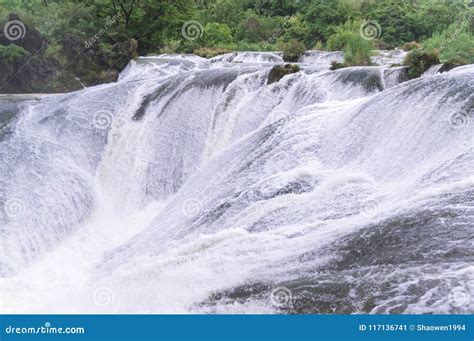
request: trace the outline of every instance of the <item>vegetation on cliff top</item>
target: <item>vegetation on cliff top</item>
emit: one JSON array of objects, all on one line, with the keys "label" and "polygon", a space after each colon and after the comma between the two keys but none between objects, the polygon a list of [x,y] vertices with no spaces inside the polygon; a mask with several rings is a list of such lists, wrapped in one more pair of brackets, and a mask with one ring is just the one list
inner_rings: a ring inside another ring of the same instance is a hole
[{"label": "vegetation on cliff top", "polygon": [[[460,58],[472,63],[474,57],[472,32],[474,8],[464,1],[400,0],[332,0],[282,0],[268,1],[246,0],[209,0],[199,1],[177,0],[48,0],[36,1],[4,0],[0,5],[0,29],[14,19],[24,23],[25,34],[18,39],[12,40],[5,36],[5,29],[0,30],[0,92],[68,91],[82,87],[115,80],[119,72],[131,58],[141,55],[164,53],[197,53],[206,57],[234,50],[282,51],[285,60],[294,62],[305,49],[341,49],[345,52],[347,65],[369,65],[371,48],[393,48],[409,42],[421,42],[427,50],[439,49],[441,61]],[[367,21],[371,25],[368,32],[374,36],[366,37],[362,28]],[[404,48],[417,49],[419,43],[412,43]]]}]

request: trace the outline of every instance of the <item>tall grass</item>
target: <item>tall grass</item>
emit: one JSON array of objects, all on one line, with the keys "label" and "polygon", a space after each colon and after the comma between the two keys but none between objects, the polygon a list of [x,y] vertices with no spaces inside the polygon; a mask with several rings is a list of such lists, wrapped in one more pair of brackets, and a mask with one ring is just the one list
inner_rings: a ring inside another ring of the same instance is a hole
[{"label": "tall grass", "polygon": [[352,66],[360,65],[364,66],[372,64],[370,58],[374,47],[374,42],[371,40],[367,40],[362,37],[359,32],[360,23],[355,21],[353,22],[347,21],[346,23],[337,27],[335,33],[328,39],[327,46],[328,50],[342,50],[344,53],[345,64]]},{"label": "tall grass", "polygon": [[452,24],[444,32],[432,34],[432,37],[425,41],[423,45],[425,49],[437,49],[440,53],[440,60],[443,62],[450,60],[462,60],[468,63],[474,63],[474,36],[468,24],[460,23],[462,24]]}]

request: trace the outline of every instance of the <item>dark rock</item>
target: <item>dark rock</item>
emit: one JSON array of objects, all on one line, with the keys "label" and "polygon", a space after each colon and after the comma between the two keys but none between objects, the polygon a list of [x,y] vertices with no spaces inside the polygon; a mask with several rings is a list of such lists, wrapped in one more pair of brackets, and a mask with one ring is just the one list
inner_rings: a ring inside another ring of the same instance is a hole
[{"label": "dark rock", "polygon": [[283,66],[278,65],[272,68],[269,74],[267,84],[271,84],[277,82],[282,78],[287,75],[301,71],[298,65],[291,64],[287,64]]},{"label": "dark rock", "polygon": [[419,50],[415,50],[408,54],[404,61],[404,65],[408,67],[406,71],[407,77],[410,79],[418,78],[432,66],[440,64],[439,57],[439,53],[437,50],[427,51]]},{"label": "dark rock", "polygon": [[348,64],[344,63],[339,63],[335,61],[332,61],[331,64],[330,70],[334,70],[332,71],[343,68],[350,66]]},{"label": "dark rock", "polygon": [[36,55],[27,60],[22,60],[11,63],[4,63],[0,64],[0,93],[37,93],[44,92],[46,86],[50,82],[59,74],[60,64],[55,58],[44,58],[38,55]]},{"label": "dark rock", "polygon": [[461,58],[454,58],[447,61],[443,64],[439,70],[439,73],[441,73],[449,71],[455,68],[456,67],[469,64],[468,61],[465,60]]}]

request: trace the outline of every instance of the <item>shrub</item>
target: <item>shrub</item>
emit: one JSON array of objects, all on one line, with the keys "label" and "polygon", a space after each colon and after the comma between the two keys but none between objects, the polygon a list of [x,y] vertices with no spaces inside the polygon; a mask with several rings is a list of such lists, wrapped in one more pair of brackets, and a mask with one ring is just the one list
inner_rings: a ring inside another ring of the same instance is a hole
[{"label": "shrub", "polygon": [[422,47],[422,45],[421,44],[416,42],[417,41],[410,41],[412,42],[407,42],[402,45],[401,46],[400,48],[404,51],[412,51],[417,49],[421,49]]},{"label": "shrub", "polygon": [[180,47],[180,41],[178,40],[170,40],[160,49],[159,53],[170,54],[177,53],[177,52]]},{"label": "shrub", "polygon": [[351,65],[359,65],[366,66],[371,64],[370,56],[371,56],[373,48],[373,44],[369,41],[364,39],[358,35],[354,35],[349,38],[343,50],[345,63]]},{"label": "shrub", "polygon": [[234,51],[233,50],[221,48],[201,48],[194,50],[193,53],[198,56],[206,58],[211,58],[216,56],[219,55],[227,53]]},{"label": "shrub", "polygon": [[345,64],[351,66],[360,65],[365,66],[371,64],[370,58],[372,54],[372,50],[374,49],[373,41],[364,39],[359,32],[360,23],[347,21],[346,23],[337,27],[335,32],[328,40],[327,46],[331,50],[342,50],[344,53]]},{"label": "shrub", "polygon": [[305,51],[305,46],[302,42],[295,40],[291,40],[287,42],[281,41],[280,40],[277,44],[278,48],[282,51],[283,55],[282,56],[283,60],[287,62],[297,62],[299,58]]},{"label": "shrub", "polygon": [[404,61],[404,65],[408,67],[406,73],[409,79],[418,78],[432,66],[440,63],[439,58],[439,52],[436,50],[425,51],[423,50],[415,50],[407,55]]},{"label": "shrub", "polygon": [[228,25],[219,23],[211,22],[213,23],[207,23],[204,28],[204,38],[205,44],[209,47],[215,47],[224,44],[232,43],[233,39],[232,33]]},{"label": "shrub", "polygon": [[321,41],[317,41],[313,48],[313,49],[318,50],[324,50],[324,46],[322,42]]},{"label": "shrub", "polygon": [[458,25],[454,24],[450,26],[444,32],[432,34],[432,37],[424,42],[424,47],[427,49],[438,49],[440,52],[440,59],[443,61],[459,58],[465,59],[470,63],[474,63],[474,38],[467,21],[465,21]]},{"label": "shrub", "polygon": [[19,46],[12,44],[11,45],[3,46],[0,45],[0,60],[4,60],[8,63],[13,63],[21,60],[31,55],[30,54],[30,53],[23,48]]}]

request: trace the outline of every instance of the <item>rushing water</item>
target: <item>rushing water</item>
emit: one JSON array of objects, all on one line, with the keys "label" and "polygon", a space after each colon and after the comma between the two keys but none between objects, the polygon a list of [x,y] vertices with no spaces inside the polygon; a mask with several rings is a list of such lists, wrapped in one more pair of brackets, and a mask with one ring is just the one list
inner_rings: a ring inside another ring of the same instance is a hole
[{"label": "rushing water", "polygon": [[272,65],[283,63],[279,54],[250,52],[230,54],[208,60],[191,55],[165,55],[132,60],[117,83],[96,86],[66,95],[0,96],[0,310],[15,313],[74,313],[78,312],[165,313],[460,313],[474,312],[474,232],[474,138],[474,67],[470,65],[440,74],[434,68],[421,78],[403,83],[403,67],[389,67],[401,54],[381,51],[377,66],[327,70],[332,57],[310,50],[300,61],[301,71],[267,86],[267,77]]}]

